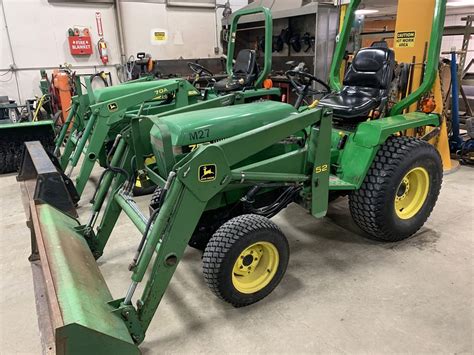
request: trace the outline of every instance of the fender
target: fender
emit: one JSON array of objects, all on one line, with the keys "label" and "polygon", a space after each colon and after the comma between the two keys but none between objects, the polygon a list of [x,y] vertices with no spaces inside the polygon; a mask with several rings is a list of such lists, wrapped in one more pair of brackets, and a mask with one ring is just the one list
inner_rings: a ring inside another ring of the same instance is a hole
[{"label": "fender", "polygon": [[412,112],[405,114],[392,116],[359,124],[355,133],[349,135],[347,142],[339,158],[338,177],[343,180],[354,185],[353,189],[359,189],[374,158],[381,145],[392,135],[410,128],[415,128],[425,126],[438,126],[441,122],[438,114],[427,114],[419,112]]}]

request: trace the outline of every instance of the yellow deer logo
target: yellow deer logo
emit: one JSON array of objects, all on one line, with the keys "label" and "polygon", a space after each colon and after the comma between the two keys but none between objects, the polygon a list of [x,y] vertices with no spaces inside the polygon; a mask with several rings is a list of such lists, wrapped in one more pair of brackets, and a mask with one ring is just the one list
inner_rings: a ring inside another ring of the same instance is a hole
[{"label": "yellow deer logo", "polygon": [[207,182],[214,181],[216,177],[216,165],[214,164],[208,164],[204,165],[199,166],[199,181],[202,182]]},{"label": "yellow deer logo", "polygon": [[210,168],[208,168],[204,167],[203,169],[203,173],[202,177],[206,177],[205,176],[214,174],[213,170]]}]

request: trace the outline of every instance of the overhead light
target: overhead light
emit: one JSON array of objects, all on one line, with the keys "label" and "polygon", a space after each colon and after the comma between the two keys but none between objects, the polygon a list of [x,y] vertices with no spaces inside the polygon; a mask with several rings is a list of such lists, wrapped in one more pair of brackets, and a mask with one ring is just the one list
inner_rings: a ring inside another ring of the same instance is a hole
[{"label": "overhead light", "polygon": [[357,15],[366,15],[370,14],[377,13],[380,11],[378,10],[372,9],[374,10],[366,9],[362,9],[360,10],[356,10],[355,13]]},{"label": "overhead light", "polygon": [[473,6],[474,4],[474,0],[455,0],[447,3],[447,6],[452,7],[458,7],[469,6]]}]

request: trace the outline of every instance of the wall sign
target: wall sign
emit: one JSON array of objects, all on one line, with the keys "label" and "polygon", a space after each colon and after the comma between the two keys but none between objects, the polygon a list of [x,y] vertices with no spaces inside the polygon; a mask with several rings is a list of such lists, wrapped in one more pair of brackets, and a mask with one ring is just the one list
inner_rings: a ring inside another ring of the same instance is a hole
[{"label": "wall sign", "polygon": [[90,37],[76,36],[71,36],[69,37],[68,38],[69,42],[70,52],[72,55],[88,55],[92,54],[92,48],[91,39]]},{"label": "wall sign", "polygon": [[414,31],[406,31],[402,32],[398,32],[396,35],[396,48],[411,48],[415,47],[416,32]]},{"label": "wall sign", "polygon": [[167,30],[158,28],[156,28],[151,30],[151,44],[154,45],[158,45],[165,44],[168,40],[169,35]]}]

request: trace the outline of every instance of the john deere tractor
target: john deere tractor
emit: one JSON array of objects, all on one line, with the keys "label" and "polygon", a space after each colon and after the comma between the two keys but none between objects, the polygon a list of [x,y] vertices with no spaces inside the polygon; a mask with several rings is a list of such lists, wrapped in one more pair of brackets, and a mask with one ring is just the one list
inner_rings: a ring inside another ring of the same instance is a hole
[{"label": "john deere tractor", "polygon": [[[325,217],[330,197],[340,194],[348,195],[351,214],[366,236],[381,241],[395,242],[413,235],[427,220],[436,202],[442,182],[442,169],[440,157],[435,148],[422,139],[401,135],[406,129],[424,126],[438,126],[440,118],[437,114],[418,112],[402,113],[405,109],[430,90],[436,77],[446,0],[437,0],[424,80],[422,87],[391,107],[387,105],[394,64],[393,51],[381,45],[363,49],[357,53],[340,86],[339,69],[360,0],[352,0],[348,8],[332,64],[329,84],[331,91],[317,103],[297,108],[285,103],[264,100],[240,105],[137,118],[130,129],[117,138],[112,159],[95,194],[91,216],[84,225],[76,219],[77,213],[61,175],[49,161],[37,142],[29,142],[18,180],[22,181],[22,189],[30,199],[27,212],[32,233],[32,261],[41,263],[42,273],[34,282],[45,282],[51,322],[48,346],[60,353],[136,354],[166,289],[188,244],[203,249],[203,275],[211,290],[221,299],[237,307],[247,306],[268,296],[284,277],[290,253],[286,237],[270,218],[291,203],[297,203],[316,218]],[[131,282],[123,298],[113,299],[96,262],[102,255],[122,210],[143,235],[130,259]],[[142,153],[133,143],[140,142],[153,151],[156,163],[144,167],[159,186],[151,200],[149,216],[138,208],[131,195],[134,165]],[[303,96],[318,78],[302,72],[293,74]],[[141,295],[137,296],[137,287],[145,280]],[[150,139],[133,140],[141,135],[148,134]]]},{"label": "john deere tractor", "polygon": [[[276,88],[265,89],[262,84],[271,71],[271,59],[272,17],[267,9],[258,8],[239,12],[234,17],[233,29],[234,39],[229,45],[227,67],[227,77],[200,92],[190,83],[184,79],[153,80],[153,77],[147,77],[118,85],[93,91],[90,82],[86,82],[87,94],[80,94],[74,97],[66,122],[56,140],[56,154],[60,156],[60,147],[64,143],[69,127],[73,125],[60,158],[60,166],[69,178],[79,162],[82,155],[83,159],[75,185],[79,196],[83,191],[96,161],[106,168],[115,138],[129,127],[134,117],[153,114],[170,115],[180,112],[248,103],[264,97],[280,98],[280,90]],[[233,62],[237,24],[241,17],[262,12],[266,25],[265,36],[267,44],[264,51],[263,68],[259,70],[256,51],[249,49],[242,50],[236,55],[235,65]],[[198,77],[213,75],[208,69],[191,61],[188,66]],[[147,181],[147,177],[141,174],[138,180]],[[144,165],[144,159],[138,162],[138,165]]]}]

